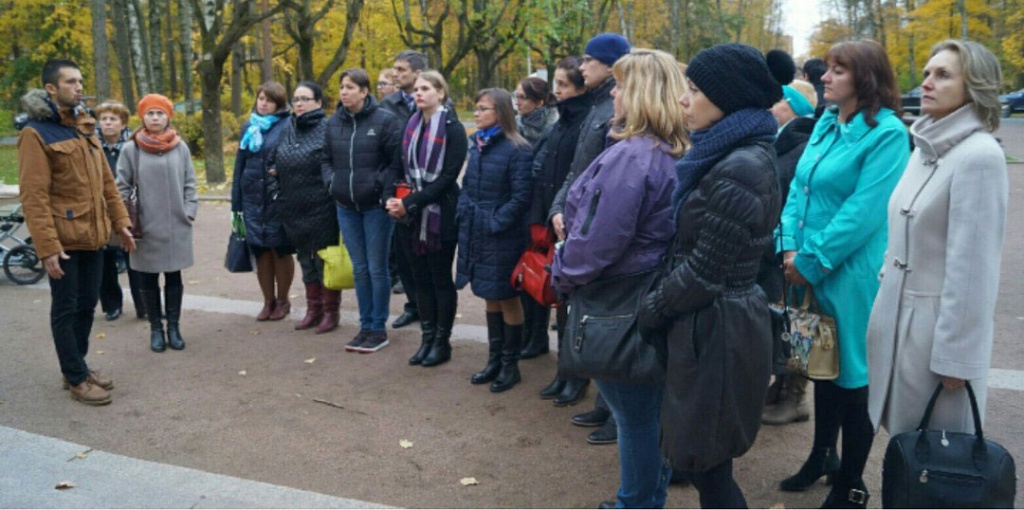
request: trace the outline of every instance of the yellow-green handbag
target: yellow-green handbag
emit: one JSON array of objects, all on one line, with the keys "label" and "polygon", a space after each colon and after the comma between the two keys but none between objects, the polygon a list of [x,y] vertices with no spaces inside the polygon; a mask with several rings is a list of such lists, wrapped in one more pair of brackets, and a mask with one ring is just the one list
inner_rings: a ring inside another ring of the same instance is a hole
[{"label": "yellow-green handbag", "polygon": [[318,251],[317,254],[324,260],[323,279],[324,287],[331,290],[353,289],[355,287],[353,267],[350,257],[342,241],[337,245],[331,246]]}]

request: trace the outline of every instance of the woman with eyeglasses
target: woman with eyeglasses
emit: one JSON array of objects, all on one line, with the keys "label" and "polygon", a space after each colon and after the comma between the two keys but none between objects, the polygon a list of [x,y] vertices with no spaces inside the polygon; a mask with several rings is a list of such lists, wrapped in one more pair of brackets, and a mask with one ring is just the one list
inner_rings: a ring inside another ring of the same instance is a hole
[{"label": "woman with eyeglasses", "polygon": [[557,100],[551,91],[549,84],[541,78],[535,77],[529,77],[522,80],[518,85],[514,94],[516,110],[519,112],[515,119],[518,132],[533,146],[547,130],[558,120],[559,114],[555,104]]},{"label": "woman with eyeglasses", "polygon": [[322,108],[323,94],[321,87],[315,82],[301,81],[295,89],[292,100],[292,115],[277,147],[268,162],[273,198],[290,241],[295,246],[305,288],[307,307],[305,316],[293,326],[297,331],[315,327],[318,334],[330,331],[338,325],[341,292],[323,288],[323,260],[316,254],[319,250],[339,243],[336,210],[321,174],[324,142],[327,123],[326,116]]},{"label": "woman with eyeglasses", "polygon": [[373,353],[389,344],[385,325],[389,311],[391,288],[388,260],[393,223],[384,207],[384,198],[394,195],[394,186],[401,173],[401,123],[397,116],[382,107],[370,93],[370,78],[364,69],[352,68],[341,72],[338,109],[328,122],[323,163],[323,176],[337,205],[337,217],[345,246],[352,260],[360,320],[360,330],[345,347],[347,351]]},{"label": "woman with eyeglasses", "polygon": [[416,109],[406,125],[401,147],[404,178],[393,197],[387,200],[386,207],[390,215],[398,221],[394,234],[396,244],[410,262],[415,283],[422,339],[419,349],[407,362],[411,365],[433,367],[449,361],[451,356],[450,336],[455,317],[458,297],[452,275],[452,268],[458,237],[456,210],[459,194],[458,178],[466,159],[467,140],[464,128],[455,115],[444,106],[449,96],[448,85],[439,72],[422,71],[414,83],[413,91]]}]

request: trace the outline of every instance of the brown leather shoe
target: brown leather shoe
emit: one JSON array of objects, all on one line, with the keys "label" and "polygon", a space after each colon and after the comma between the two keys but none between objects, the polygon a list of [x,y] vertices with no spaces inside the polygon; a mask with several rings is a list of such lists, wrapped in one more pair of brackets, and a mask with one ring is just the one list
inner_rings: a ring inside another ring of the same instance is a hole
[{"label": "brown leather shoe", "polygon": [[[88,381],[108,391],[114,389],[114,384],[111,378],[104,376],[101,372],[89,369]],[[70,385],[66,378],[62,377],[63,383],[63,389],[68,390]]]},{"label": "brown leather shoe", "polygon": [[96,406],[106,405],[111,402],[111,397],[109,393],[101,387],[87,380],[76,386],[70,386],[69,389],[72,398],[84,404]]},{"label": "brown leather shoe", "polygon": [[269,320],[274,321],[281,320],[288,316],[290,312],[290,301],[286,299],[278,299],[273,311],[269,316]]},{"label": "brown leather shoe", "polygon": [[265,321],[269,319],[271,315],[274,311],[276,302],[274,299],[269,301],[265,301],[263,309],[259,313],[256,318],[257,321]]}]

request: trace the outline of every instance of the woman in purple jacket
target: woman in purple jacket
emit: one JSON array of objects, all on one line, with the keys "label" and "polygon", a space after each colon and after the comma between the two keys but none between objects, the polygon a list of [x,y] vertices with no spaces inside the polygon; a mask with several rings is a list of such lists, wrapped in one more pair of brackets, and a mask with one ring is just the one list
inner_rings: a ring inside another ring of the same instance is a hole
[{"label": "woman in purple jacket", "polygon": [[[684,129],[682,108],[676,100],[684,91],[684,78],[673,56],[657,50],[635,49],[611,68],[617,84],[611,93],[614,99],[614,114],[611,138],[620,140],[595,159],[570,188],[565,210],[566,241],[555,257],[552,267],[553,285],[560,294],[568,294],[600,278],[650,271],[658,266],[674,232],[671,195],[676,185],[675,166],[689,143]],[[602,508],[659,508],[664,506],[669,476],[659,451],[659,416],[662,386],[597,380],[597,385],[617,420],[621,479],[616,501],[603,503]]]}]

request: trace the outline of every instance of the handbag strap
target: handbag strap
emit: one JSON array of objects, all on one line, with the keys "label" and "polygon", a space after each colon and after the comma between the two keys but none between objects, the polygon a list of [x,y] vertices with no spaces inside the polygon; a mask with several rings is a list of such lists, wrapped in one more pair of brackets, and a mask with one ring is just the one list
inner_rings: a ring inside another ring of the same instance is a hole
[{"label": "handbag strap", "polygon": [[[988,448],[982,430],[979,410],[974,392],[969,381],[965,381],[965,385],[971,405],[975,429],[975,438],[972,450],[972,460],[976,469],[983,470],[988,460],[987,452]],[[918,429],[921,433],[927,429],[935,404],[943,389],[941,381],[937,386],[930,400]],[[915,446],[915,452],[920,460],[926,460],[930,457],[931,449],[925,433],[918,436]]]},{"label": "handbag strap", "polygon": [[[975,435],[980,439],[984,439],[981,423],[980,414],[975,394],[969,381],[965,381],[965,385],[971,405],[975,430]],[[925,412],[919,425],[918,430],[927,430],[936,403],[944,388],[940,381],[928,403],[928,404]]]}]

